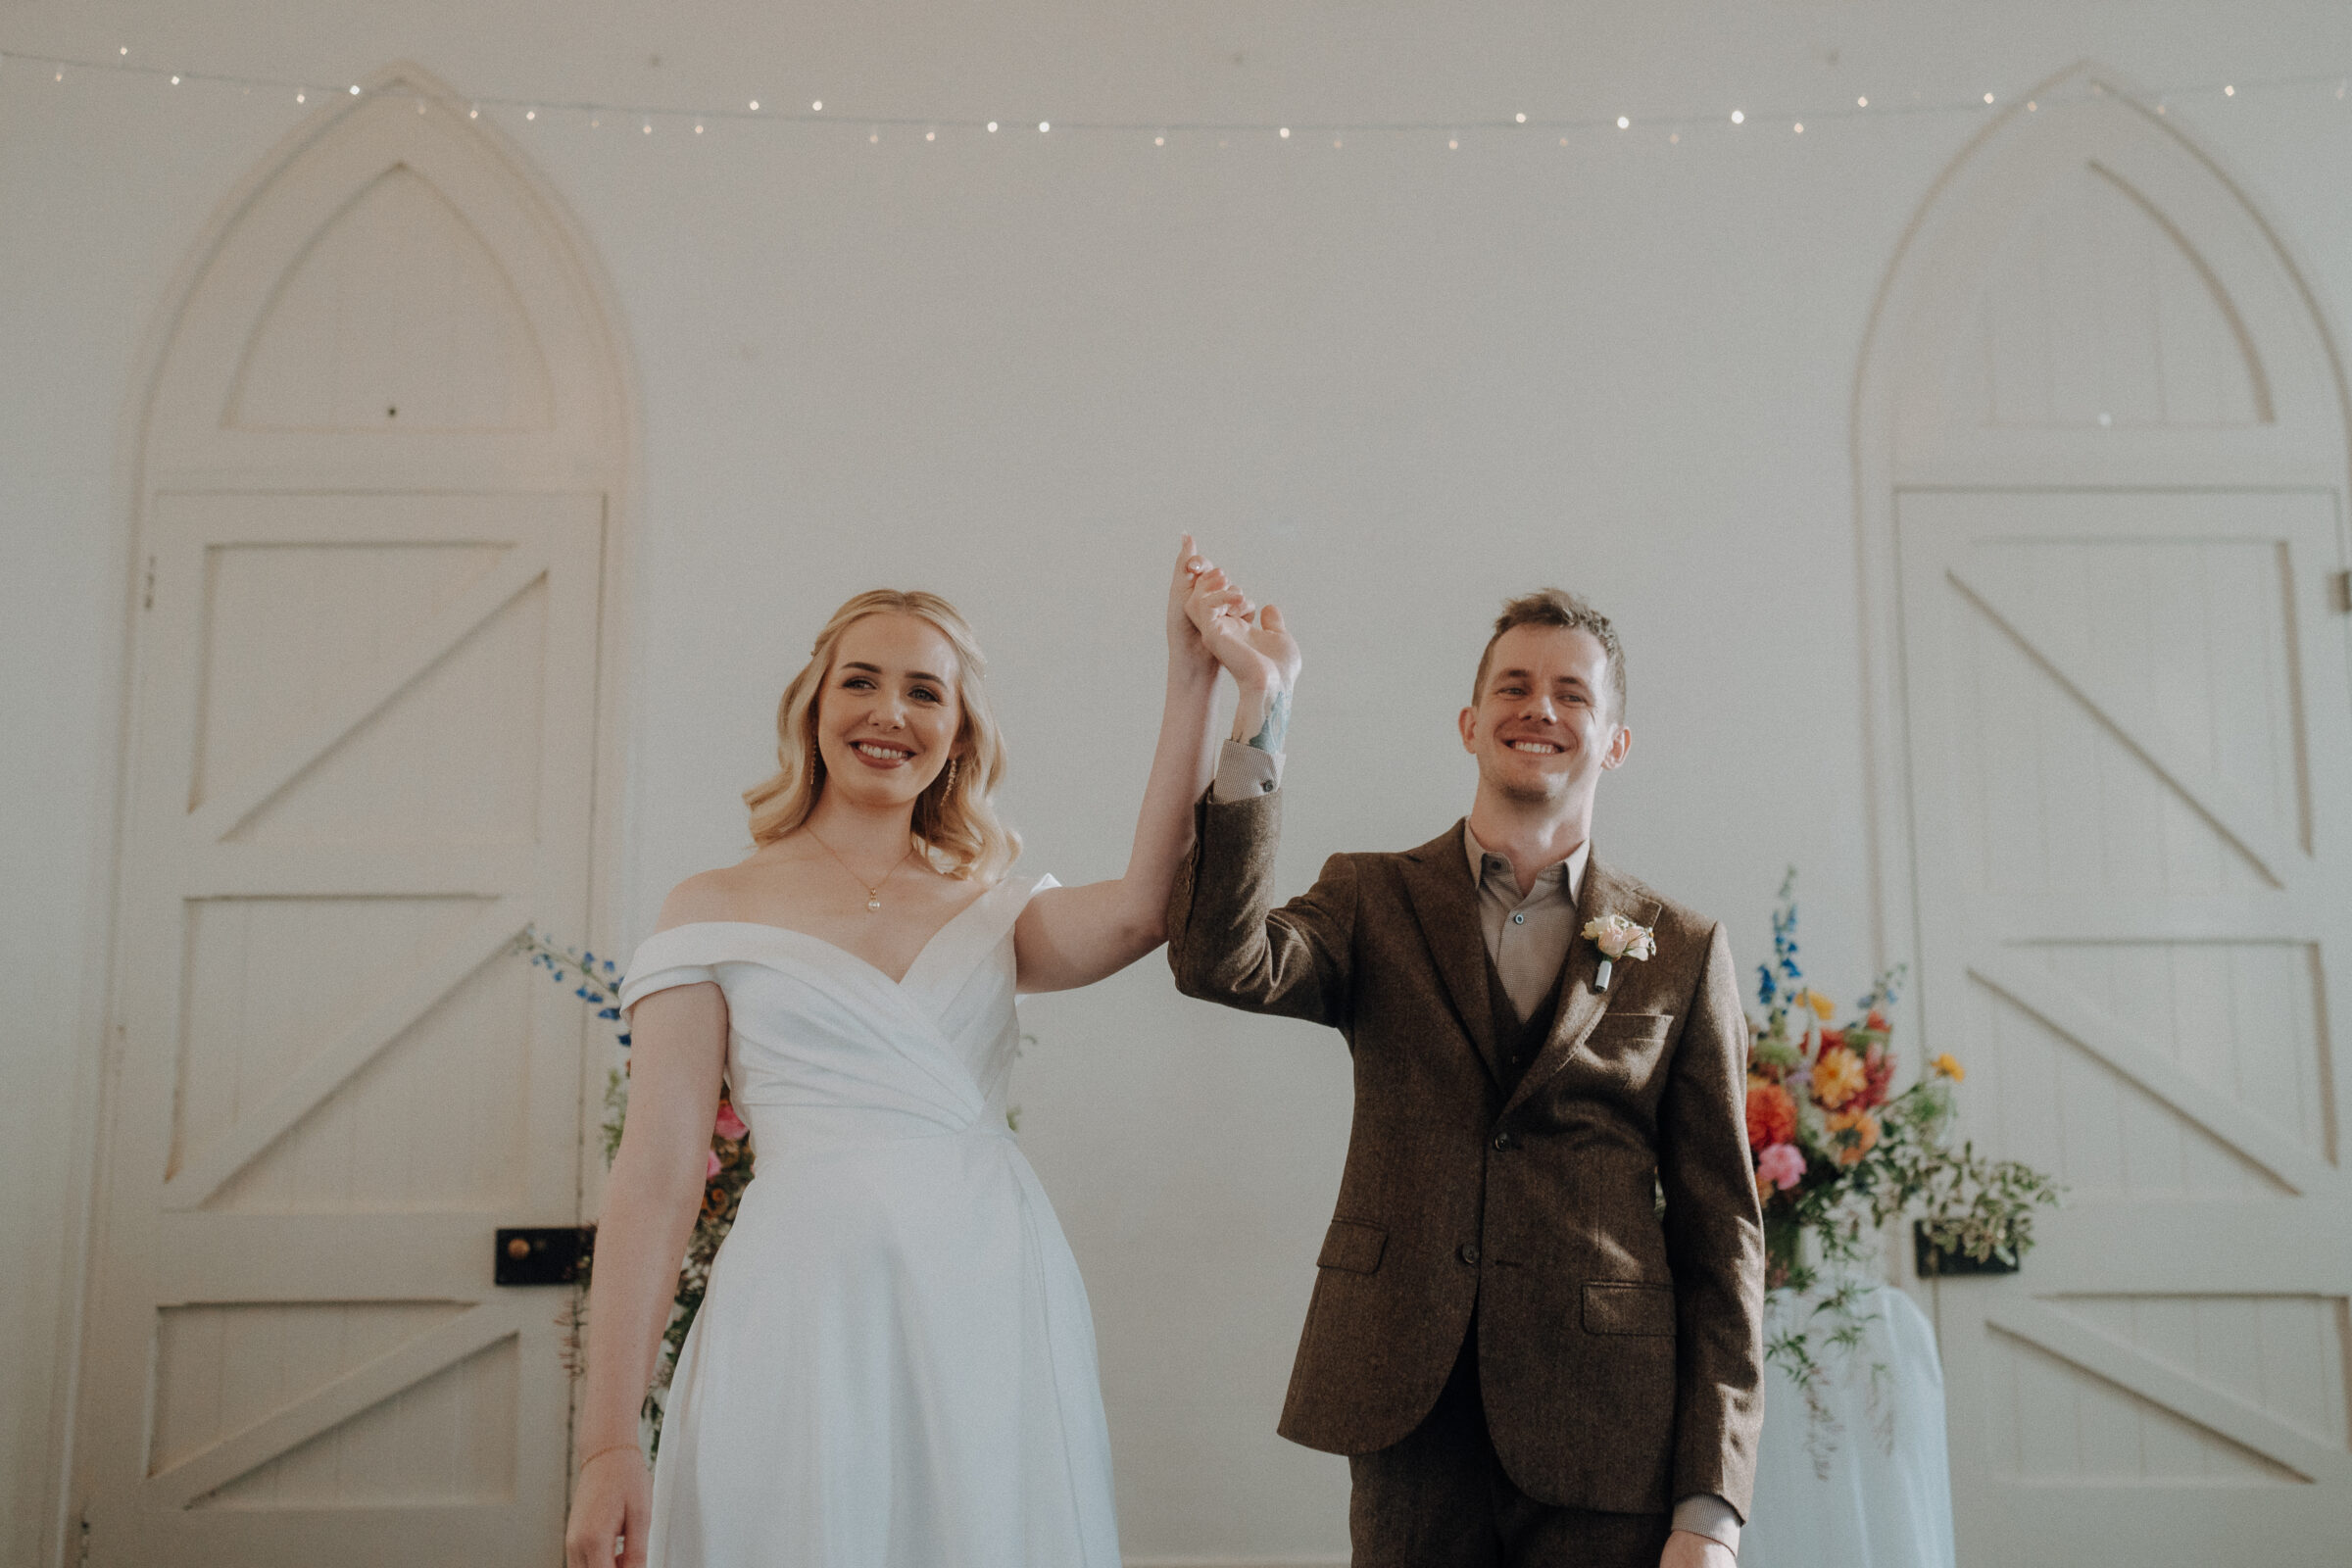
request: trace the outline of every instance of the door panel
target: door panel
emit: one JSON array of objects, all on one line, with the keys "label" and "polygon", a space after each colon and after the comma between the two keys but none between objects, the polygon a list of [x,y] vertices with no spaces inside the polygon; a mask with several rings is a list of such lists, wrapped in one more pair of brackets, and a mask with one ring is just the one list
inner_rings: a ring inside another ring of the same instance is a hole
[{"label": "door panel", "polygon": [[[1928,1040],[1966,1064],[1962,1131],[1985,1150],[2052,1171],[2070,1190],[2018,1277],[1937,1280],[1962,1557],[1978,1563],[2322,1561],[2351,1527],[2352,1190],[2339,1165],[2347,1104],[2328,983],[2352,957],[2352,710],[2344,621],[2328,605],[2328,578],[2344,564],[2333,496],[2326,493],[1914,491],[1897,502],[1903,653]],[[2197,1496],[2193,1522],[2168,1499]]]},{"label": "door panel", "polygon": [[576,1223],[582,1015],[506,951],[525,923],[586,927],[603,501],[594,495],[160,494],[149,523],[153,593],[141,629],[125,892],[120,1082],[108,1162],[107,1239],[90,1355],[92,1560],[128,1565],[392,1561],[501,1564],[536,1559],[561,1537],[569,1402],[553,1294],[492,1287],[492,1231],[500,1225]]}]

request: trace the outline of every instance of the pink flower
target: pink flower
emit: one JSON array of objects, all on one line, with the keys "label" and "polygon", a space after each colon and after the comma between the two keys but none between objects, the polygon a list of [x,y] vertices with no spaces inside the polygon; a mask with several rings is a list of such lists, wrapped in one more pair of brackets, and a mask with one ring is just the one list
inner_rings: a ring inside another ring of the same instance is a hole
[{"label": "pink flower", "polygon": [[1778,1143],[1767,1148],[1757,1156],[1757,1172],[1760,1182],[1769,1181],[1779,1190],[1785,1192],[1796,1187],[1802,1179],[1805,1169],[1805,1157],[1791,1143]]},{"label": "pink flower", "polygon": [[722,1100],[718,1106],[714,1130],[719,1137],[731,1141],[739,1141],[746,1137],[749,1130],[747,1125],[740,1117],[730,1102]]},{"label": "pink flower", "polygon": [[721,1163],[716,1152],[713,1151],[707,1153],[706,1181],[714,1179],[719,1175],[722,1168]]}]

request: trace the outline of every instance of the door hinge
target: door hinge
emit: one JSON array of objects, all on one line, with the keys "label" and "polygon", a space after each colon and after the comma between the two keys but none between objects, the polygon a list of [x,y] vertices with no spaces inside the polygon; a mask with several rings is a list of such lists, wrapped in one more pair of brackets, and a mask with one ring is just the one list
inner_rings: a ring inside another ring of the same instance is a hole
[{"label": "door hinge", "polygon": [[2331,608],[2338,613],[2352,613],[2352,570],[2340,570],[2331,574],[2329,581],[2329,596]]},{"label": "door hinge", "polygon": [[154,602],[156,571],[156,558],[151,553],[146,560],[143,588],[143,609],[151,612]]}]

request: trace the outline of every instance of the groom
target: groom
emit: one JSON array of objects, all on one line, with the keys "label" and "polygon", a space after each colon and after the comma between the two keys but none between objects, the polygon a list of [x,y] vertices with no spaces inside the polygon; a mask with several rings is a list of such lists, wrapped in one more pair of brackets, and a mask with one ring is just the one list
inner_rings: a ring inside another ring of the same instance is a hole
[{"label": "groom", "polygon": [[1299,653],[1271,605],[1252,620],[1195,598],[1195,620],[1242,690],[1236,728],[1198,814],[1198,850],[1171,894],[1168,956],[1186,995],[1338,1027],[1353,1054],[1354,1130],[1279,1431],[1304,1446],[1349,1455],[1354,1568],[1731,1568],[1751,1492],[1761,1410],[1762,1237],[1743,1115],[1745,1030],[1724,930],[1591,856],[1595,787],[1628,754],[1623,655],[1610,622],[1573,595],[1546,589],[1506,603],[1458,723],[1480,776],[1470,815],[1414,851],[1332,856],[1310,892],[1271,908],[1282,754]]}]

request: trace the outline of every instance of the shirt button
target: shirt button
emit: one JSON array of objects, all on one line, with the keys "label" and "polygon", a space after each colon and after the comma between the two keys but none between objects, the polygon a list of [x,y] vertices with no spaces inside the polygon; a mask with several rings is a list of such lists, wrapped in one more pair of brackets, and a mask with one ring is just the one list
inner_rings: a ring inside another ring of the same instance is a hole
[{"label": "shirt button", "polygon": [[1511,916],[1513,923],[1523,925],[1526,919],[1524,912],[1514,912]]},{"label": "shirt button", "polygon": [[1463,1264],[1476,1265],[1480,1258],[1480,1250],[1476,1244],[1464,1243],[1458,1250],[1458,1254]]},{"label": "shirt button", "polygon": [[1508,1130],[1497,1132],[1493,1141],[1493,1147],[1499,1152],[1507,1151],[1513,1146],[1513,1140]]}]

